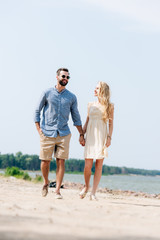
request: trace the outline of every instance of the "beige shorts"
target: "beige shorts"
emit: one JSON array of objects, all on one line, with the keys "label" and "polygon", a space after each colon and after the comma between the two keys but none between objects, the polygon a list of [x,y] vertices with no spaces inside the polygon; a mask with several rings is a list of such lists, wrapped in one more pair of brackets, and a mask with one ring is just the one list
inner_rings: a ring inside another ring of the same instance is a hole
[{"label": "beige shorts", "polygon": [[54,157],[57,158],[64,159],[68,159],[69,153],[69,146],[71,135],[72,134],[70,134],[66,136],[59,136],[59,135],[55,138],[45,136],[41,131],[40,136],[40,154],[39,158],[42,160],[44,160],[51,161],[52,159],[53,151],[54,153]]}]

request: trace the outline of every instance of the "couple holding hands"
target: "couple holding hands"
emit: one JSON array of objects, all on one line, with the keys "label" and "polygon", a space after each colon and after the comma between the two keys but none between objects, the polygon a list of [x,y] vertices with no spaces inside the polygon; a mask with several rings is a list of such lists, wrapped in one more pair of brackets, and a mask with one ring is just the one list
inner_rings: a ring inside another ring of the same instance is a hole
[{"label": "couple holding hands", "polygon": [[45,197],[48,192],[49,182],[48,178],[50,166],[50,162],[52,159],[53,152],[56,159],[57,168],[56,173],[56,182],[55,197],[62,200],[62,196],[60,190],[65,170],[65,159],[68,159],[69,151],[69,144],[71,136],[70,130],[68,126],[69,115],[71,114],[74,125],[80,134],[79,139],[80,144],[84,147],[84,151],[85,165],[84,172],[85,186],[79,194],[82,199],[85,197],[89,189],[92,165],[93,165],[93,160],[96,159],[93,185],[89,200],[97,200],[97,199],[95,194],[102,174],[103,159],[107,156],[107,149],[111,144],[111,139],[113,128],[114,105],[110,103],[110,90],[108,85],[104,82],[99,82],[95,89],[94,94],[97,98],[97,101],[88,103],[88,112],[86,121],[82,129],[82,125],[80,115],[77,106],[77,99],[75,95],[66,89],[70,77],[68,69],[64,68],[57,69],[57,82],[56,86],[43,92],[36,108],[34,119],[40,138],[40,151],[41,169],[44,180],[44,184],[42,190],[42,196]]}]

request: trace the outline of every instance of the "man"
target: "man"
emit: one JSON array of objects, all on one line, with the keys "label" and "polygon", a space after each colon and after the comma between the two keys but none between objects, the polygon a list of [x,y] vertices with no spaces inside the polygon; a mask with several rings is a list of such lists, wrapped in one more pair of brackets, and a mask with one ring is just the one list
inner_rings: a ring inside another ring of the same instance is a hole
[{"label": "man", "polygon": [[74,124],[77,128],[80,135],[79,140],[80,144],[84,146],[84,136],[80,116],[77,107],[77,100],[75,95],[66,89],[66,85],[67,85],[70,77],[68,69],[64,68],[57,69],[57,85],[54,87],[49,89],[43,93],[41,97],[38,105],[35,112],[35,121],[36,127],[40,136],[40,151],[41,169],[43,176],[44,180],[44,184],[42,190],[42,196],[46,196],[48,192],[49,181],[48,179],[50,164],[52,157],[53,152],[56,159],[57,168],[56,173],[56,186],[55,195],[57,199],[62,199],[62,196],[60,192],[60,189],[64,174],[65,168],[65,159],[68,159],[69,149],[69,145],[71,134],[70,130],[68,126],[69,115],[71,112],[72,119]]}]

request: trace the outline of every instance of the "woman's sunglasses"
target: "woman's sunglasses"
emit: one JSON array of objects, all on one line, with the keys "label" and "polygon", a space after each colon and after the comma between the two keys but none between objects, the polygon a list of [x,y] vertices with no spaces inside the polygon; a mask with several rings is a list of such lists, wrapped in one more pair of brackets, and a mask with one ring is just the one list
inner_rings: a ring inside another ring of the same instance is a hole
[{"label": "woman's sunglasses", "polygon": [[70,79],[70,76],[61,75],[63,76],[60,76],[64,79],[65,78]]}]

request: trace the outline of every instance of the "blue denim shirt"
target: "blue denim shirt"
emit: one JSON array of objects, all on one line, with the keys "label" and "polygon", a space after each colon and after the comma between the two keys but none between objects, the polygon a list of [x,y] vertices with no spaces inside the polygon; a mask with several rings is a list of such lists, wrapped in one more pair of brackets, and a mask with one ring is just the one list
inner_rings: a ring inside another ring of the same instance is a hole
[{"label": "blue denim shirt", "polygon": [[51,88],[47,90],[41,95],[41,97],[37,107],[35,111],[34,121],[36,122],[40,122],[40,126],[44,134],[44,135],[56,138],[58,133],[61,136],[65,136],[69,134],[70,134],[70,130],[68,126],[68,122],[70,113],[71,113],[72,119],[75,126],[79,126],[82,125],[80,116],[79,112],[77,108],[77,99],[75,95],[66,89],[65,89],[60,92],[55,88]]}]

